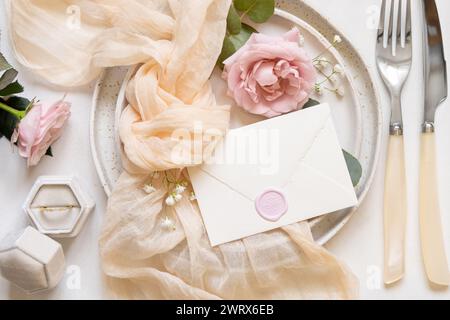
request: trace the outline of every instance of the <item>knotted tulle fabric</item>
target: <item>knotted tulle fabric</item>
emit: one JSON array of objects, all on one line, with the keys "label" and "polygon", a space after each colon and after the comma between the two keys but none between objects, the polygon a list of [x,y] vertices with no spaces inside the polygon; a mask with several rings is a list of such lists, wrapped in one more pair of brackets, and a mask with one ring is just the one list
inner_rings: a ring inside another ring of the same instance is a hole
[{"label": "knotted tulle fabric", "polygon": [[[220,51],[226,28],[226,19],[231,0],[68,0],[64,1],[44,0],[14,0],[8,2],[12,41],[18,60],[25,66],[51,83],[71,87],[88,83],[97,77],[104,67],[141,64],[127,89],[128,106],[123,113],[120,123],[120,134],[124,147],[124,172],[117,183],[109,200],[100,242],[102,265],[107,277],[113,296],[117,298],[210,299],[257,299],[330,298],[335,299],[356,298],[358,288],[357,280],[348,269],[326,250],[314,243],[307,222],[299,223],[216,247],[211,247],[196,203],[184,197],[175,207],[167,207],[164,203],[168,190],[163,180],[165,176],[188,178],[183,168],[200,164],[202,159],[227,131],[230,107],[217,105],[208,81]],[[179,129],[192,136],[198,124],[213,134],[200,141],[201,148],[193,148],[192,144],[173,139]],[[151,180],[158,190],[148,195],[142,187]],[[161,220],[167,217],[174,221],[175,229],[168,230]],[[157,171],[165,171],[158,180],[153,173]],[[210,195],[217,198],[217,206],[222,205],[220,195]]]}]

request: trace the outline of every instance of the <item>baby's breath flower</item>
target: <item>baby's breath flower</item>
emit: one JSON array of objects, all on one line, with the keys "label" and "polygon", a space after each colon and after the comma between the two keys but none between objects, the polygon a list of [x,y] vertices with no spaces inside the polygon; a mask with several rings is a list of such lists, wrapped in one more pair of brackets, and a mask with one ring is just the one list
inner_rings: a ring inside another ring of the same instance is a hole
[{"label": "baby's breath flower", "polygon": [[322,88],[320,84],[316,83],[314,87],[314,90],[316,94],[320,96],[321,94],[322,96],[323,92]]},{"label": "baby's breath flower", "polygon": [[194,192],[191,192],[189,199],[191,201],[193,201],[197,200],[196,196]]},{"label": "baby's breath flower", "polygon": [[186,186],[185,186],[181,184],[177,184],[175,187],[174,192],[177,194],[181,194],[185,192],[186,190]]},{"label": "baby's breath flower", "polygon": [[176,229],[175,224],[172,219],[171,219],[168,217],[164,217],[162,220],[161,224],[163,228],[169,231],[174,231]]},{"label": "baby's breath flower", "polygon": [[299,38],[299,46],[302,46],[303,47],[305,43],[305,39],[303,35],[300,35]]},{"label": "baby's breath flower", "polygon": [[156,188],[151,184],[145,184],[143,188],[144,192],[147,192],[145,193],[150,194],[156,191]]},{"label": "baby's breath flower", "polygon": [[340,43],[342,42],[342,38],[338,35],[335,35],[333,41],[333,43]]},{"label": "baby's breath flower", "polygon": [[329,62],[326,57],[322,57],[318,58],[315,62],[315,66],[320,69],[326,68],[329,63]]},{"label": "baby's breath flower", "polygon": [[180,194],[176,194],[172,195],[173,199],[177,202],[182,201],[180,200],[184,197]]},{"label": "baby's breath flower", "polygon": [[174,195],[171,195],[167,197],[165,201],[166,205],[169,206],[174,206],[176,203],[176,201],[174,197],[172,196]]},{"label": "baby's breath flower", "polygon": [[340,64],[336,64],[333,69],[334,72],[338,74],[343,74],[344,72],[344,71],[341,65]]},{"label": "baby's breath flower", "polygon": [[345,94],[345,88],[343,86],[339,86],[335,91],[337,95],[341,96],[342,98]]}]

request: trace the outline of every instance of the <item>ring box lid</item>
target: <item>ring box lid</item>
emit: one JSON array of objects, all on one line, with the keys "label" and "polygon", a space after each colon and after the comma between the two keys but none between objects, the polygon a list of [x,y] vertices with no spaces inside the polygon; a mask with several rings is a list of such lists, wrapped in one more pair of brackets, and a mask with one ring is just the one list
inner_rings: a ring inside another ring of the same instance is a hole
[{"label": "ring box lid", "polygon": [[17,240],[13,248],[0,252],[0,270],[4,278],[8,280],[28,293],[33,293],[54,288],[60,281],[63,276],[65,267],[65,260],[63,251],[60,244],[47,236],[40,233],[35,229],[28,226]]}]

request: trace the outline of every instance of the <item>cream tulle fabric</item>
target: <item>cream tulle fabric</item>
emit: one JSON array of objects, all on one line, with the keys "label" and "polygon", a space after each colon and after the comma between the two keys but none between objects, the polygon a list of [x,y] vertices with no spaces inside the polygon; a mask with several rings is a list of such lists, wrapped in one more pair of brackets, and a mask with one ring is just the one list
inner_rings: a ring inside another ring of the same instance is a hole
[{"label": "cream tulle fabric", "polygon": [[[307,223],[300,223],[214,248],[210,246],[198,206],[185,198],[174,207],[165,207],[164,202],[167,191],[160,179],[154,180],[158,190],[152,194],[143,193],[142,187],[152,176],[151,172],[167,170],[170,176],[185,174],[180,168],[200,164],[202,151],[185,144],[181,146],[182,161],[174,161],[173,150],[181,147],[170,138],[176,130],[183,129],[192,135],[196,122],[201,122],[203,129],[214,128],[216,137],[201,142],[205,146],[226,132],[229,119],[229,107],[216,105],[208,80],[220,51],[226,26],[226,17],[231,0],[68,0],[64,1],[44,0],[14,0],[9,2],[12,39],[19,61],[49,82],[70,87],[88,83],[99,75],[103,67],[143,63],[127,89],[128,107],[121,118],[120,135],[124,144],[126,172],[121,176],[110,199],[100,242],[101,255],[104,269],[114,296],[119,298],[211,299],[220,298],[255,299],[290,298],[353,298],[357,296],[358,284],[351,272],[326,250],[313,242]],[[164,217],[169,217],[176,222],[176,231],[169,231],[160,223]],[[80,28],[73,28],[73,17],[67,14],[78,11],[81,18]],[[211,195],[217,198],[217,205],[222,205],[220,195]]]}]

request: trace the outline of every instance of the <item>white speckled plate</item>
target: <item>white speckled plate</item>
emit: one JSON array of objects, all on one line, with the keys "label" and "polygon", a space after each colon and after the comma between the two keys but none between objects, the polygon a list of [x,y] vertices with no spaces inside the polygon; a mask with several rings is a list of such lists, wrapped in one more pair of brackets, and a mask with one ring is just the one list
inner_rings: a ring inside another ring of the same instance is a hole
[{"label": "white speckled plate", "polygon": [[[341,35],[343,41],[336,50],[332,49],[327,57],[335,63],[339,63],[344,66],[347,79],[342,82],[347,92],[344,98],[339,98],[330,93],[316,99],[330,103],[333,109],[333,117],[341,144],[347,150],[359,158],[364,170],[362,178],[356,190],[360,204],[363,200],[372,182],[378,158],[381,128],[381,112],[378,106],[378,97],[370,74],[360,56],[345,37]],[[135,68],[112,68],[106,70],[97,84],[94,96],[91,123],[91,144],[93,156],[99,176],[108,196],[122,170],[120,158],[120,145],[116,133],[117,119],[126,103],[124,96],[124,89]],[[268,34],[279,34],[296,25],[305,36],[305,47],[313,57],[330,45],[328,39],[332,39],[335,34],[341,34],[327,20],[303,2],[292,0],[277,1],[277,14],[266,24],[257,26],[259,31]],[[357,209],[352,208],[323,216],[310,221],[314,240],[323,245],[338,232]],[[226,95],[226,85],[220,78],[220,74],[217,70],[212,78],[214,90],[219,102],[234,105]],[[260,118],[249,115],[234,107],[232,111],[232,127],[237,127],[260,120]]]}]

